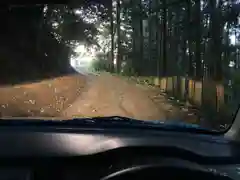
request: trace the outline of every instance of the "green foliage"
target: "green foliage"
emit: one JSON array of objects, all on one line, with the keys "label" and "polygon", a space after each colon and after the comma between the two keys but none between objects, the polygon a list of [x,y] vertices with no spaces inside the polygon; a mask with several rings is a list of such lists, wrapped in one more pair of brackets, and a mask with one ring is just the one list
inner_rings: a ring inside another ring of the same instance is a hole
[{"label": "green foliage", "polygon": [[232,76],[233,83],[236,85],[238,85],[239,88],[240,84],[240,72],[239,71],[235,71]]},{"label": "green foliage", "polygon": [[133,66],[129,63],[127,61],[124,66],[122,68],[121,74],[125,76],[135,76],[136,74],[134,68],[135,67],[131,67]]},{"label": "green foliage", "polygon": [[[47,5],[46,8],[45,19],[47,24],[52,27],[52,31],[58,35],[60,39],[66,43],[70,43],[69,42],[74,40],[83,41],[90,44],[94,42],[94,37],[97,33],[97,30],[95,26],[94,22],[90,23],[85,20],[86,18],[90,18],[90,12],[86,13],[86,10],[81,7],[81,5],[75,6],[61,4]],[[82,16],[75,12],[77,10],[83,14]]]},{"label": "green foliage", "polygon": [[109,71],[109,66],[106,59],[103,54],[99,55],[98,55],[94,61],[92,63],[92,68],[96,71]]}]

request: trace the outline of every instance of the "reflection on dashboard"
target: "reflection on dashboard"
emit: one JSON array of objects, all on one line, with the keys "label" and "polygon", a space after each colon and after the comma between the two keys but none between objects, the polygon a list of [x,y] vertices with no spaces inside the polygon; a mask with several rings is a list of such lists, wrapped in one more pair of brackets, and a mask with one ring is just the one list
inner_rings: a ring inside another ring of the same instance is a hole
[{"label": "reflection on dashboard", "polygon": [[0,168],[0,180],[31,180],[31,171],[27,169],[23,168]]}]

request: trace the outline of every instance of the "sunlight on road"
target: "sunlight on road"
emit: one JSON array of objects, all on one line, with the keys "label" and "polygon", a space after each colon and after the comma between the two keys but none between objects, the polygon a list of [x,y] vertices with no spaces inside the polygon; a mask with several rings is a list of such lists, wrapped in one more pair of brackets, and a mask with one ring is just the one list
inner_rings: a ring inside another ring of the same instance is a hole
[{"label": "sunlight on road", "polygon": [[74,49],[74,53],[75,51],[76,55],[72,56],[70,60],[70,62],[73,67],[80,66],[89,66],[94,59],[95,55],[95,53],[90,50],[90,51],[84,46],[86,45],[80,44]]},{"label": "sunlight on road", "polygon": [[94,71],[92,65],[96,55],[95,51],[92,48],[88,49],[82,44],[81,44],[77,46],[74,51],[76,54],[76,55],[71,57],[70,59],[70,63],[71,65],[78,73],[86,75],[90,74],[94,74]]}]

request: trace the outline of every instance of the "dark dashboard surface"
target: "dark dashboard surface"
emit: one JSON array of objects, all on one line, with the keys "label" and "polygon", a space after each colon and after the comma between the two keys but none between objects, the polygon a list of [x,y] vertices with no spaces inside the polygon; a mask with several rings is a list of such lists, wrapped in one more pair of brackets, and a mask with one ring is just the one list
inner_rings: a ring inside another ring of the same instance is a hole
[{"label": "dark dashboard surface", "polygon": [[94,128],[90,129],[72,128],[46,128],[30,127],[24,128],[12,127],[10,128],[0,128],[0,142],[1,146],[0,151],[0,157],[15,156],[19,157],[24,156],[71,156],[89,155],[123,147],[147,147],[164,148],[169,147],[178,148],[184,151],[192,152],[193,154],[211,158],[225,159],[229,161],[233,161],[240,157],[240,144],[234,143],[224,139],[221,135],[209,135],[189,133],[185,133],[158,131],[130,129],[100,129]]},{"label": "dark dashboard surface", "polygon": [[[53,179],[80,179],[100,179],[118,171],[134,167],[138,167],[138,169],[146,169],[150,166],[155,166],[151,170],[158,168],[153,172],[160,172],[160,169],[168,167],[190,169],[204,171],[229,177],[233,179],[239,179],[240,167],[240,145],[235,142],[231,142],[218,135],[208,135],[189,133],[161,131],[139,130],[135,129],[99,128],[59,128],[17,127],[2,127],[0,130],[0,175],[5,173],[5,179]],[[14,174],[21,178],[7,178]],[[175,170],[169,170],[170,173]],[[162,171],[167,173],[167,170]]]}]

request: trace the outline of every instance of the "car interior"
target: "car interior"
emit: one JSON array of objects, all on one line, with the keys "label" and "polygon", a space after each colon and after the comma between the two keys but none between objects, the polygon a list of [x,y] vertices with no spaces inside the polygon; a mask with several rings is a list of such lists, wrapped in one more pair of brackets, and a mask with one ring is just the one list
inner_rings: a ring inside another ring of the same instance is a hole
[{"label": "car interior", "polygon": [[0,179],[37,180],[47,179],[70,180],[84,179],[89,180],[112,180],[135,179],[159,179],[163,178],[174,179],[228,179],[239,179],[240,167],[240,147],[239,143],[240,123],[240,113],[239,111],[231,128],[225,133],[208,133],[208,134],[188,132],[179,132],[168,130],[152,130],[148,128],[120,128],[117,126],[107,127],[96,125],[88,126],[37,126],[33,124],[28,124],[16,126],[5,124],[1,124],[0,129],[0,162],[1,166],[0,173]]},{"label": "car interior", "polygon": [[214,180],[240,180],[240,108],[231,127],[224,132],[211,132],[207,133],[170,130],[166,130],[154,128],[149,128],[142,126],[137,128],[129,125],[128,127],[112,126],[107,127],[101,124],[75,125],[70,124],[66,126],[56,124],[39,126],[33,123],[21,123],[19,118],[19,125],[15,125],[11,124],[11,120],[4,124],[0,120],[0,180],[104,180],[126,180],[130,179],[147,180],[161,179],[174,180],[184,180],[188,179],[201,180],[209,179]]}]

